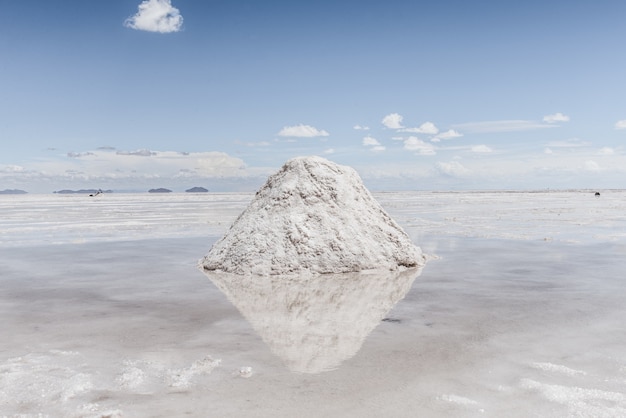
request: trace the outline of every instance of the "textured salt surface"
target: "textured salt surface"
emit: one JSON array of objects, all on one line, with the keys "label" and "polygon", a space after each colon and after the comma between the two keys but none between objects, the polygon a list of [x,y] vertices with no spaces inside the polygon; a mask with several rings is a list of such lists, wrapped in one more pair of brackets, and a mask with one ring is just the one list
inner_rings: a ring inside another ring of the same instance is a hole
[{"label": "textured salt surface", "polygon": [[[404,192],[374,193],[376,199],[391,216],[422,247],[429,245],[428,236],[465,237],[516,240],[538,240],[575,243],[626,242],[626,190],[603,190],[600,199],[588,191],[507,192]],[[205,237],[209,240],[222,236],[255,196],[251,193],[197,194],[182,193],[158,194],[104,194],[95,199],[76,195],[0,195],[0,248],[47,244],[55,245],[73,243],[105,242],[178,237]]]},{"label": "textured salt surface", "polygon": [[[196,269],[197,259],[220,237],[253,196],[249,195],[162,196],[110,195],[97,202],[76,197],[28,196],[1,200],[0,246],[0,417],[139,417],[230,416],[463,417],[626,417],[626,336],[623,331],[626,297],[623,273],[626,269],[626,193],[605,191],[599,199],[580,192],[542,193],[382,193],[375,195],[387,212],[428,252],[440,256],[414,281],[409,291],[361,343],[359,350],[332,370],[316,374],[292,373],[284,361],[218,288]],[[45,217],[46,225],[38,242],[36,225]]]},{"label": "textured salt surface", "polygon": [[305,272],[326,274],[356,272],[371,269],[396,269],[400,267],[416,267],[424,264],[424,257],[400,226],[387,214],[364,186],[356,171],[348,167],[338,165],[320,157],[299,157],[288,161],[278,172],[270,177],[246,209],[237,219],[223,238],[218,241],[200,263],[205,270],[216,270],[236,274],[281,275]]}]

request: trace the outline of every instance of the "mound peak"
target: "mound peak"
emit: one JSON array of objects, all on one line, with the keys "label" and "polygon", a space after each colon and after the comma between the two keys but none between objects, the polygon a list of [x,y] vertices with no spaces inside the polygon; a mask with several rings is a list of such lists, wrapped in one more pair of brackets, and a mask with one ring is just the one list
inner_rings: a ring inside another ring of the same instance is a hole
[{"label": "mound peak", "polygon": [[238,274],[277,275],[307,272],[319,274],[330,273],[343,273],[382,268],[392,270],[404,267],[417,267],[425,262],[420,249],[413,244],[408,236],[384,210],[365,187],[356,171],[349,167],[341,166],[320,157],[299,157],[290,160],[260,188],[249,205],[220,240],[216,242],[200,263],[205,270],[215,270]]}]

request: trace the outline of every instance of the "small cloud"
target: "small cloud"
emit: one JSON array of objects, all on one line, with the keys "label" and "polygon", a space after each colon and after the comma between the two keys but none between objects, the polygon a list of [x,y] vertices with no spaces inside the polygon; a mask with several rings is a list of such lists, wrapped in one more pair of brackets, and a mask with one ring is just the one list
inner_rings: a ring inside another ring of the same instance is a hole
[{"label": "small cloud", "polygon": [[78,153],[74,152],[71,152],[67,153],[67,156],[71,158],[78,158],[95,155],[94,153],[90,152]]},{"label": "small cloud", "polygon": [[271,143],[267,141],[262,141],[258,142],[247,142],[246,145],[248,147],[266,147],[271,146]]},{"label": "small cloud", "polygon": [[102,147],[98,147],[97,150],[108,151],[114,151],[115,149],[115,147],[109,146],[100,146]]},{"label": "small cloud", "polygon": [[436,155],[436,148],[431,144],[425,142],[416,137],[408,137],[404,142],[404,149],[411,151],[415,151],[419,155]]},{"label": "small cloud", "polygon": [[600,149],[597,154],[600,155],[613,155],[615,154],[615,150],[613,148],[609,147],[604,147]]},{"label": "small cloud", "polygon": [[489,153],[493,152],[493,151],[489,146],[485,145],[477,145],[471,147],[471,151],[475,153]]},{"label": "small cloud", "polygon": [[362,143],[365,146],[377,146],[381,145],[378,140],[370,136],[367,136],[363,138]]},{"label": "small cloud", "polygon": [[370,147],[370,151],[375,152],[381,152],[386,150],[386,147],[380,144],[380,142],[376,139],[368,135],[368,136],[364,137],[362,141],[362,144],[367,147]]},{"label": "small cloud", "polygon": [[568,122],[570,119],[570,117],[559,112],[558,113],[547,115],[543,117],[543,121],[547,123]]},{"label": "small cloud", "polygon": [[569,139],[560,141],[553,141],[548,143],[547,146],[557,148],[578,148],[588,146],[590,145],[590,143],[581,141],[582,140],[575,138],[571,138],[573,139]]},{"label": "small cloud", "polygon": [[67,169],[69,170],[65,170],[65,174],[69,176],[81,176],[85,175],[85,172],[83,171],[75,170]]},{"label": "small cloud", "polygon": [[278,134],[278,136],[285,137],[302,137],[306,138],[319,137],[326,137],[330,134],[324,130],[319,130],[316,128],[309,125],[300,124],[293,126],[285,126]]},{"label": "small cloud", "polygon": [[393,113],[384,117],[381,122],[386,127],[390,129],[402,129],[403,127],[402,122],[403,118],[404,117],[397,113]]},{"label": "small cloud", "polygon": [[335,153],[335,149],[331,148],[324,150],[323,153],[329,155],[329,154],[333,154]]},{"label": "small cloud", "polygon": [[426,122],[422,124],[417,128],[405,128],[400,130],[399,132],[418,133],[432,135],[436,135],[439,131],[439,129],[431,122]]},{"label": "small cloud", "polygon": [[16,165],[0,165],[0,173],[12,173],[10,174],[17,173],[21,173],[25,171],[24,167]]},{"label": "small cloud", "polygon": [[453,129],[450,129],[449,131],[443,132],[439,134],[434,138],[432,140],[433,142],[437,142],[440,140],[446,140],[461,137],[464,135]]},{"label": "small cloud", "polygon": [[626,129],[626,120],[621,120],[615,123],[615,129],[620,130]]},{"label": "small cloud", "polygon": [[554,153],[551,148],[547,147],[544,150],[544,154],[549,154],[547,155],[553,154],[554,154]]},{"label": "small cloud", "polygon": [[144,0],[138,7],[138,12],[124,21],[124,26],[134,29],[139,30],[152,32],[167,33],[177,32],[181,30],[183,22],[183,18],[178,9],[172,6],[171,0]]},{"label": "small cloud", "polygon": [[436,167],[439,172],[447,176],[454,177],[461,177],[465,176],[470,173],[470,170],[465,167],[457,161],[452,161],[448,163],[442,162],[437,163]]},{"label": "small cloud", "polygon": [[557,127],[554,125],[528,120],[501,120],[499,121],[495,121],[473,122],[453,125],[455,127],[465,132],[478,133],[515,132]]},{"label": "small cloud", "polygon": [[352,129],[357,130],[364,130],[366,131],[370,129],[370,128],[366,126],[356,125],[352,127],[354,128]]},{"label": "small cloud", "polygon": [[139,149],[141,150],[131,151],[117,151],[116,154],[119,155],[135,156],[148,157],[157,155],[157,153],[146,149]]},{"label": "small cloud", "polygon": [[584,165],[585,170],[595,172],[600,171],[600,167],[595,161],[589,160],[585,162]]}]

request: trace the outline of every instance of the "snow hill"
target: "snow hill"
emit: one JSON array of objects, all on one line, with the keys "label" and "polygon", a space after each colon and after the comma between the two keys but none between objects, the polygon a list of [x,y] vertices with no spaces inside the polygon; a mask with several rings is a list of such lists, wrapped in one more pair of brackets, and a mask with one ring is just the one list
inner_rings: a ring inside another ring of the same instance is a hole
[{"label": "snow hill", "polygon": [[237,274],[278,275],[308,272],[317,274],[354,272],[372,269],[386,269],[393,270],[404,267],[416,267],[424,264],[424,258],[420,249],[413,244],[408,236],[400,227],[383,209],[364,186],[356,171],[349,167],[338,165],[320,157],[299,157],[288,161],[277,173],[269,177],[265,184],[256,194],[252,201],[223,237],[215,243],[207,255],[199,263],[206,270],[214,270]]}]

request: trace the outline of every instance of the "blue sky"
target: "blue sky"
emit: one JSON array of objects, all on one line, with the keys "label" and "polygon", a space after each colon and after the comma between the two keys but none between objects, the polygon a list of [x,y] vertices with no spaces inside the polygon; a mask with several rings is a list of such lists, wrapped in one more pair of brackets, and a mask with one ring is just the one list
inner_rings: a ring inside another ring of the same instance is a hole
[{"label": "blue sky", "polygon": [[626,183],[626,3],[620,0],[576,1],[323,1],[206,1],[176,0],[0,1],[0,189],[17,188],[33,192],[48,192],[64,188],[108,188],[116,190],[140,190],[164,186],[178,191],[199,185],[214,190],[254,190],[289,158],[301,155],[319,155],[356,168],[370,188],[421,190],[585,188],[624,188]]}]

